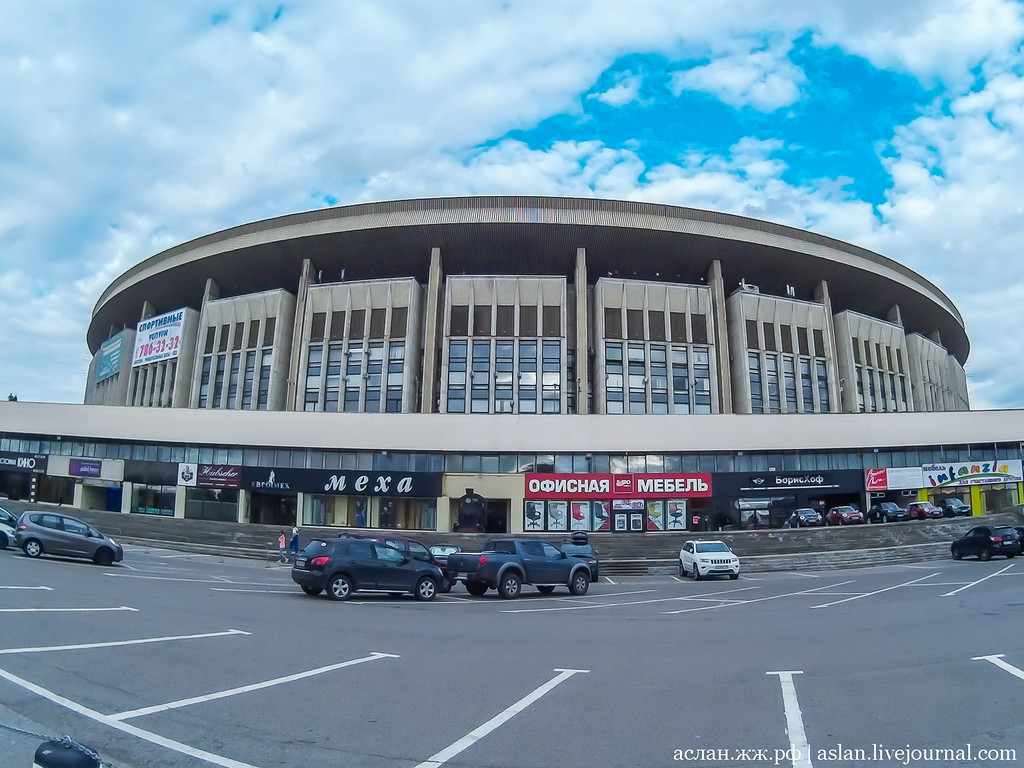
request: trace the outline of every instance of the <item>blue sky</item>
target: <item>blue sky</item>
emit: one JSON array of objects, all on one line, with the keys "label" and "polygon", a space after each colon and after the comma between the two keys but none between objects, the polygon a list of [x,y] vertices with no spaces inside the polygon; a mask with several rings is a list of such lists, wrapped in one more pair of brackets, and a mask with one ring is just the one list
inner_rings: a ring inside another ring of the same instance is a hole
[{"label": "blue sky", "polygon": [[89,356],[83,337],[94,302],[112,278],[154,253],[200,235],[256,219],[320,207],[371,200],[452,194],[557,194],[647,200],[727,211],[806,228],[880,252],[923,274],[947,293],[962,311],[973,346],[967,369],[974,408],[1024,407],[1024,261],[1024,207],[1019,190],[1024,173],[1024,8],[1007,0],[865,0],[855,3],[564,0],[525,2],[268,2],[101,3],[84,6],[14,0],[0,35],[0,307],[0,394],[16,392],[21,400],[81,402]]}]

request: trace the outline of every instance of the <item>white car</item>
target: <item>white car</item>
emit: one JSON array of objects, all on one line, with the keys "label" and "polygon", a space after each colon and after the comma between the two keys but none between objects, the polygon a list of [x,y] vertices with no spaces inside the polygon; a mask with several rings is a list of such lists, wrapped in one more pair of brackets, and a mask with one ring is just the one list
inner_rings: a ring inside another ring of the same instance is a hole
[{"label": "white car", "polygon": [[727,575],[732,579],[739,579],[740,565],[739,559],[724,542],[711,540],[695,540],[685,542],[679,554],[679,575],[684,576],[691,573],[696,581],[714,575]]},{"label": "white car", "polygon": [[17,517],[7,509],[0,507],[0,549],[4,549],[14,542],[17,519]]}]

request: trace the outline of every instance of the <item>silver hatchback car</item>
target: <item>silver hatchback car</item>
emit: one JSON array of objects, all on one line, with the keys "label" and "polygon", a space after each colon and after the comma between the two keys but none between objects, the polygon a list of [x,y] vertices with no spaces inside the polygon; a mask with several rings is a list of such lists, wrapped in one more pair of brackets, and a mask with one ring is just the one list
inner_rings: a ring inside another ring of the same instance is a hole
[{"label": "silver hatchback car", "polygon": [[99,565],[106,566],[123,560],[123,548],[112,539],[81,520],[60,513],[38,510],[31,510],[23,513],[19,518],[15,535],[15,543],[29,557],[35,558],[44,554],[89,558]]}]

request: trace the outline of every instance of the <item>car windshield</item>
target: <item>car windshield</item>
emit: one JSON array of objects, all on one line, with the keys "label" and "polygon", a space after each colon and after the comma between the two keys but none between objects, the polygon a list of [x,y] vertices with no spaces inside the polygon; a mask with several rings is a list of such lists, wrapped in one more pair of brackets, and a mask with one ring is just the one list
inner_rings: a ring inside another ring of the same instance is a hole
[{"label": "car windshield", "polygon": [[709,542],[707,543],[700,543],[696,545],[696,551],[700,553],[727,552],[730,552],[728,546],[721,542]]},{"label": "car windshield", "polygon": [[593,547],[590,544],[582,545],[570,543],[564,543],[561,548],[564,553],[568,555],[594,555]]},{"label": "car windshield", "polygon": [[458,552],[459,550],[458,546],[444,545],[437,545],[430,548],[430,552],[436,557],[438,556],[443,557]]}]

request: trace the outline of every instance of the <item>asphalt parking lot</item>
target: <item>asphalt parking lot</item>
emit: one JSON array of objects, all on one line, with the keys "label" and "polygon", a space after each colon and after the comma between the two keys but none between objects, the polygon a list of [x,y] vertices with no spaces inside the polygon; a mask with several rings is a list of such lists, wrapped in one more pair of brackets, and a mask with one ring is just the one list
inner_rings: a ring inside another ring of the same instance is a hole
[{"label": "asphalt parking lot", "polygon": [[[1024,565],[1020,560],[944,561],[841,571],[772,573],[701,582],[669,576],[603,580],[581,599],[561,590],[545,596],[527,587],[519,601],[471,597],[460,587],[430,603],[384,596],[358,596],[343,604],[306,596],[290,580],[288,567],[130,546],[122,565],[107,567],[49,557],[31,561],[12,549],[0,553],[0,723],[44,734],[71,734],[119,768],[178,766],[472,766],[531,767],[825,765],[1012,765],[1024,758],[1024,637],[1021,630]],[[29,765],[38,739],[8,732],[12,766]]]}]

